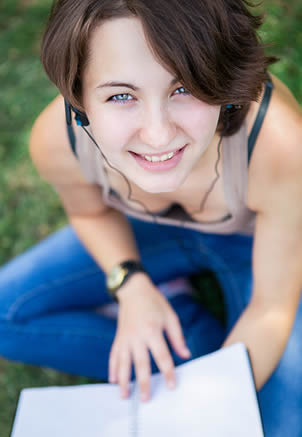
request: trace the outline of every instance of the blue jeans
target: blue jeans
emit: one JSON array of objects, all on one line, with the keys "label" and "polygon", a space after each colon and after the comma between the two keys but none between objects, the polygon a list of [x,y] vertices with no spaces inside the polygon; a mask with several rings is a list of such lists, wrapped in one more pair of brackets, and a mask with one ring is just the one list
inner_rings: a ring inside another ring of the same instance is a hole
[{"label": "blue jeans", "polygon": [[[66,226],[0,268],[0,355],[8,359],[52,368],[72,374],[92,377],[108,381],[108,359],[116,328],[116,320],[97,313],[95,308],[113,302],[105,290],[104,274],[85,249],[70,226]],[[187,344],[192,354],[192,359],[218,349],[250,300],[252,285],[251,261],[253,237],[236,234],[228,235],[208,234],[182,228],[148,223],[128,217],[133,229],[142,261],[154,284],[158,285],[177,277],[186,276],[208,269],[214,271],[222,289],[227,317],[227,327],[223,326],[191,296],[185,293],[169,298],[170,303],[179,316]],[[258,394],[265,429],[267,437],[302,437],[302,337],[301,333],[302,309],[300,304],[293,330],[284,354],[276,370]],[[176,366],[184,362],[169,346]],[[152,373],[159,371],[150,353]],[[136,376],[132,367],[132,379]]]}]

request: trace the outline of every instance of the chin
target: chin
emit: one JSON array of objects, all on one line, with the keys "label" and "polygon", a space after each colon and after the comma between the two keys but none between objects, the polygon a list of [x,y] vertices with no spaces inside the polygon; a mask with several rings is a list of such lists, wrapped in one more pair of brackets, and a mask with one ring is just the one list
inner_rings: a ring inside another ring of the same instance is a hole
[{"label": "chin", "polygon": [[142,181],[142,183],[136,180],[136,185],[137,185],[144,191],[153,194],[168,193],[172,193],[176,191],[180,188],[184,181],[179,179],[175,181],[169,183],[169,181],[165,182],[163,175],[157,184],[150,185],[152,184],[146,184],[146,181]]},{"label": "chin", "polygon": [[163,189],[162,187],[158,189],[155,189],[155,188],[151,190],[152,189],[146,189],[142,187],[141,187],[144,191],[152,194],[156,194],[167,193],[175,192],[177,190],[175,189]]}]

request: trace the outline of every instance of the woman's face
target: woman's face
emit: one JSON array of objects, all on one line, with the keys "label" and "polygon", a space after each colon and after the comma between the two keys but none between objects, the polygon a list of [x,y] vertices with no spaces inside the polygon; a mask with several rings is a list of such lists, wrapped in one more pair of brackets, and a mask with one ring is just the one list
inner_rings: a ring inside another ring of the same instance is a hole
[{"label": "woman's face", "polygon": [[[210,145],[218,138],[216,132],[221,106],[211,106],[193,97],[154,57],[145,38],[140,20],[133,18],[121,18],[105,22],[96,29],[91,38],[89,61],[83,77],[83,101],[94,137],[111,165],[119,170],[131,181],[145,191],[150,193],[173,192],[181,186],[192,170],[206,159],[206,152]],[[156,155],[167,159],[172,155],[166,156],[174,150],[177,154],[164,162],[149,162],[143,155],[151,157]],[[177,151],[184,148],[181,152]]]}]

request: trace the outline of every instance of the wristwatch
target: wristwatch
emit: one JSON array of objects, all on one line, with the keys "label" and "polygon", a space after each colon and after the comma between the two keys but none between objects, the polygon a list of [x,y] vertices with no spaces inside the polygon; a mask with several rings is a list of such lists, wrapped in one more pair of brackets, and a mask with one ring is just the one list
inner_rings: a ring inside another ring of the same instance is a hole
[{"label": "wristwatch", "polygon": [[118,301],[116,294],[120,287],[125,284],[125,283],[134,273],[138,272],[142,272],[147,273],[144,268],[140,261],[133,260],[129,260],[121,263],[113,267],[111,271],[107,276],[106,281],[106,286],[109,294],[113,297],[115,301],[119,302]]}]

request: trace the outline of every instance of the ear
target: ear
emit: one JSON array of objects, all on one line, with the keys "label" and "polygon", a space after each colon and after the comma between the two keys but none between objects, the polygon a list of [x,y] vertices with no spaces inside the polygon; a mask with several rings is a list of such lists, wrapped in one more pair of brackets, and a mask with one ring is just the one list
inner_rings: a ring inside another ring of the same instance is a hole
[{"label": "ear", "polygon": [[64,99],[65,105],[65,109],[66,121],[68,125],[71,125],[72,123],[72,117],[71,112],[72,110],[75,114],[75,119],[77,123],[77,125],[82,126],[87,126],[90,124],[86,114],[81,112],[69,104],[66,99]]}]

